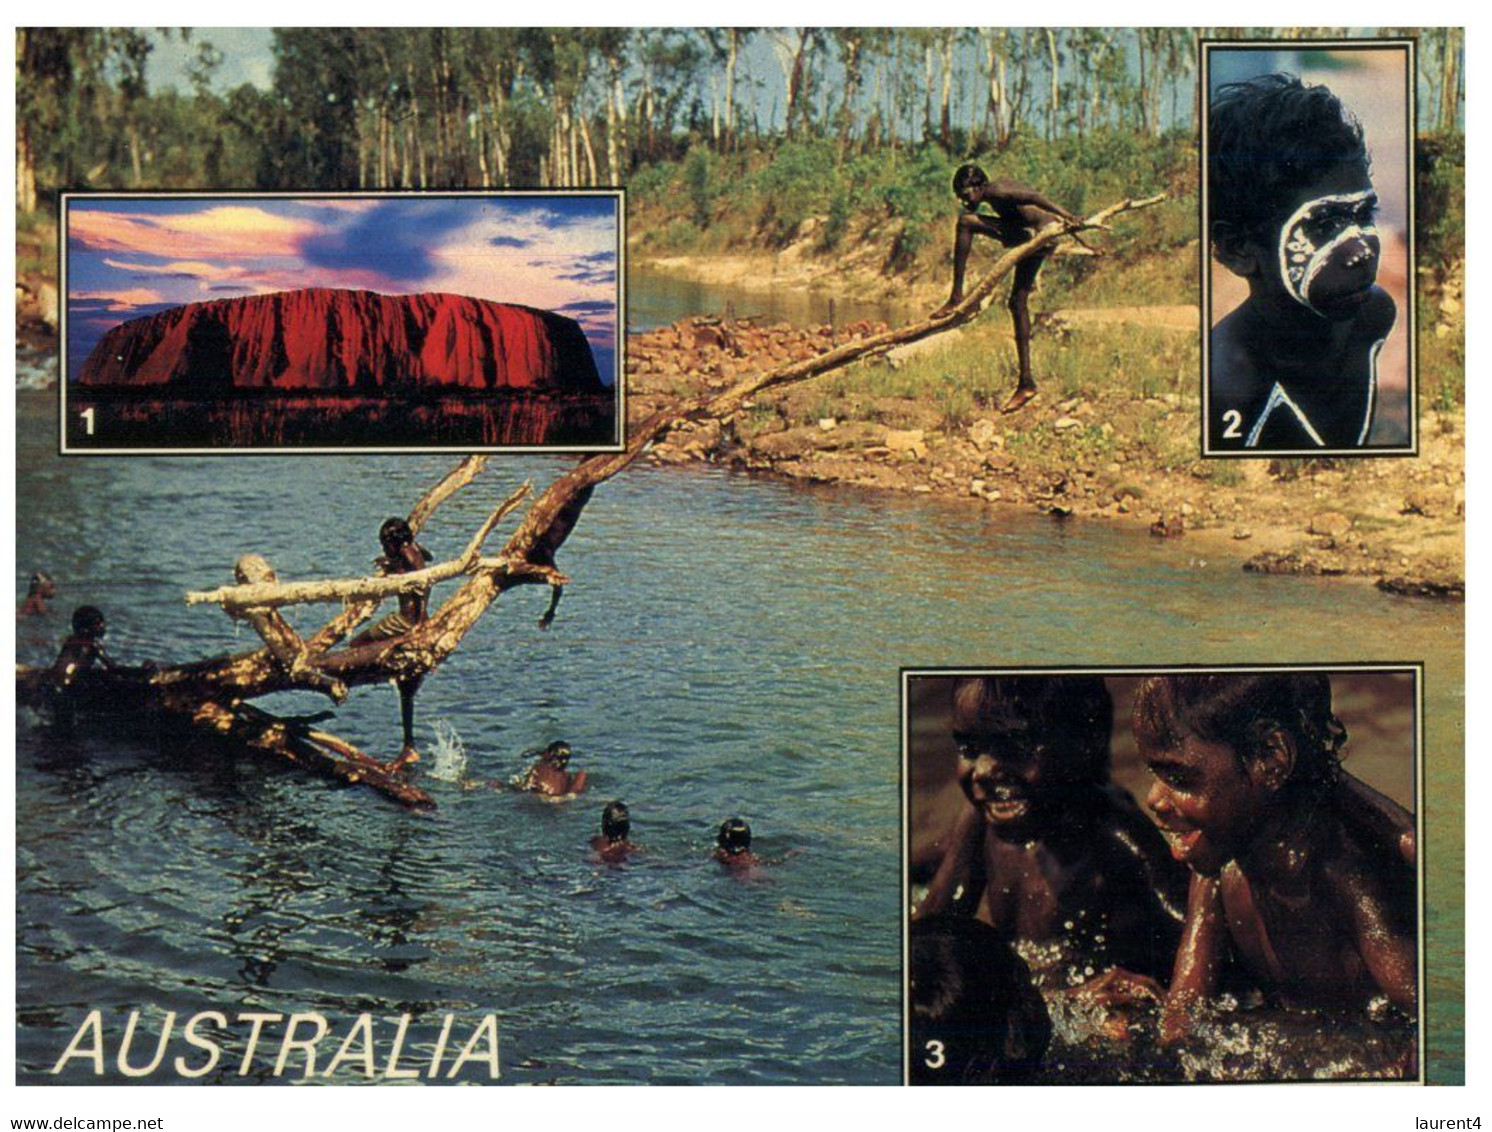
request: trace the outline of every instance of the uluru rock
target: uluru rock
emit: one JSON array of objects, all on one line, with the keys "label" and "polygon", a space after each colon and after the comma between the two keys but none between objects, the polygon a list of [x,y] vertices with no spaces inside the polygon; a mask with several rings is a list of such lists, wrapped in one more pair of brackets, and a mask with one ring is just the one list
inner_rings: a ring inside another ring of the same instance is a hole
[{"label": "uluru rock", "polygon": [[340,391],[387,394],[432,387],[533,392],[599,392],[602,387],[588,341],[575,321],[544,310],[444,293],[388,295],[362,290],[310,288],[186,305],[123,323],[106,334],[86,360],[79,378],[84,384],[165,385],[206,393],[230,388]]}]

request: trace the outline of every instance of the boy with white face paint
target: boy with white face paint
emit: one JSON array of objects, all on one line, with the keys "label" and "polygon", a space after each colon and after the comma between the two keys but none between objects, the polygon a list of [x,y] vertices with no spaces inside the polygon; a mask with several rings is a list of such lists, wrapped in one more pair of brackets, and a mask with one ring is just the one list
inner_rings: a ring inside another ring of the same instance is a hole
[{"label": "boy with white face paint", "polygon": [[1377,200],[1369,175],[1369,160],[1360,125],[1326,86],[1307,87],[1291,75],[1272,74],[1219,88],[1209,114],[1209,219],[1213,253],[1224,266],[1249,282],[1250,298],[1214,326],[1211,334],[1208,436],[1210,448],[1270,451],[1355,448],[1367,445],[1377,407],[1377,357],[1397,317],[1393,299],[1376,282],[1381,246],[1375,223]]}]

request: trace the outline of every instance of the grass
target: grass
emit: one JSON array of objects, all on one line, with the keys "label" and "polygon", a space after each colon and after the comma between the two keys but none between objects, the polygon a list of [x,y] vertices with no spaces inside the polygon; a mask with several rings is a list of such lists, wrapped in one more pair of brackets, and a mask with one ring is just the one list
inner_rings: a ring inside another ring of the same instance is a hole
[{"label": "grass", "polygon": [[[962,162],[934,145],[900,151],[894,161],[888,151],[841,158],[833,139],[780,143],[731,155],[714,155],[695,147],[680,161],[659,163],[639,172],[629,184],[629,207],[636,211],[639,246],[656,255],[778,250],[812,229],[814,253],[829,257],[875,228],[886,252],[877,259],[883,272],[900,276],[945,276],[951,263],[951,220],[957,209],[949,187],[954,169]],[[1116,235],[1094,237],[1099,245],[1124,248],[1123,256],[1145,265],[1140,275],[1121,284],[1111,279],[1114,264],[1048,267],[1059,295],[1085,288],[1090,275],[1106,282],[1090,301],[1110,301],[1119,294],[1128,302],[1185,302],[1195,291],[1195,266],[1170,254],[1196,242],[1194,156],[1184,138],[1158,140],[1127,135],[1093,135],[1085,142],[1068,139],[1053,143],[1025,137],[1003,154],[974,155],[995,175],[1034,185],[1077,212],[1091,211],[1127,196],[1170,191],[1177,199],[1153,211],[1122,219]]]}]

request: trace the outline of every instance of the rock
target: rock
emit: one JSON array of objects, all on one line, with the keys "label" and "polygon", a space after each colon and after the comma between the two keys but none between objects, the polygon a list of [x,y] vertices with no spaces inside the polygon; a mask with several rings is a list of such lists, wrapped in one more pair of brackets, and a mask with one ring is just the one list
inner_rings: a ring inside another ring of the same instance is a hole
[{"label": "rock", "polygon": [[1334,512],[1322,512],[1313,516],[1308,525],[1308,533],[1326,537],[1334,541],[1343,538],[1351,529],[1353,524],[1347,516]]},{"label": "rock", "polygon": [[983,497],[986,487],[986,481],[979,479],[974,479],[970,482],[969,489],[969,493],[974,496]]},{"label": "rock", "polygon": [[58,300],[58,292],[56,286],[49,282],[44,282],[38,287],[36,298],[38,316],[47,327],[55,331],[58,326],[59,309]]},{"label": "rock", "polygon": [[834,418],[820,418],[817,423],[820,429],[824,431],[831,431],[837,428],[839,422]]},{"label": "rock", "polygon": [[167,386],[206,393],[232,388],[390,391],[438,386],[539,391],[598,392],[603,389],[588,342],[576,321],[546,311],[449,294],[385,295],[369,291],[310,288],[269,294],[189,304],[121,324],[105,334],[83,365],[79,379],[85,384]]},{"label": "rock", "polygon": [[1428,575],[1412,577],[1405,575],[1378,578],[1376,584],[1379,588],[1388,592],[1410,596],[1435,597],[1452,600],[1464,600],[1465,594],[1464,579],[1449,571],[1440,571]]},{"label": "rock", "polygon": [[1334,575],[1344,574],[1347,570],[1341,560],[1335,556],[1310,552],[1303,553],[1295,551],[1281,552],[1265,551],[1247,560],[1243,567],[1244,571],[1271,574]]},{"label": "rock", "polygon": [[1149,529],[1152,536],[1164,538],[1170,538],[1179,537],[1185,533],[1185,522],[1181,515],[1175,514],[1167,516],[1163,515],[1156,518],[1151,524]]},{"label": "rock", "polygon": [[901,430],[889,428],[885,430],[884,443],[890,452],[910,458],[921,459],[926,457],[925,431],[921,429]]},{"label": "rock", "polygon": [[695,324],[693,328],[693,344],[696,349],[718,350],[726,348],[726,334],[720,326],[708,324]]},{"label": "rock", "polygon": [[996,428],[994,422],[988,419],[979,419],[969,426],[967,433],[971,442],[981,451],[991,446],[995,438]]},{"label": "rock", "polygon": [[1054,430],[1059,432],[1081,427],[1081,422],[1070,416],[1065,416],[1057,419],[1053,424]]},{"label": "rock", "polygon": [[1246,540],[1252,538],[1252,531],[1245,528],[1238,528],[1233,531],[1232,536],[1233,540]]}]

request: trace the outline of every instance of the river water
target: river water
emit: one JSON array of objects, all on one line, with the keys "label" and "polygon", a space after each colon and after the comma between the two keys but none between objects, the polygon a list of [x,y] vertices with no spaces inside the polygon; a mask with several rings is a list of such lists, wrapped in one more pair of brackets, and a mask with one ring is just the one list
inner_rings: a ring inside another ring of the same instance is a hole
[{"label": "river water", "polygon": [[[151,735],[64,738],[23,712],[17,747],[17,1057],[21,1082],[95,1080],[86,1057],[48,1074],[90,1010],[99,1009],[111,1054],[131,1010],[143,1012],[132,1062],[148,1062],[165,1013],[321,1012],[340,1036],[359,1014],[415,1018],[411,1047],[428,1052],[442,1015],[498,1016],[503,1082],[893,1082],[901,1078],[899,666],[1426,661],[1429,1064],[1435,1080],[1464,1078],[1462,607],[1387,596],[1352,582],[1253,576],[1135,533],[988,511],[953,502],[777,484],[708,468],[636,469],[601,487],[559,562],[573,578],[553,630],[535,628],[546,598],[538,588],[505,596],[420,692],[417,727],[435,814],[408,814],[361,789],[341,789],[254,761],[161,744]],[[18,395],[18,572],[47,568],[63,587],[52,616],[18,624],[19,660],[50,660],[72,605],[90,601],[108,612],[116,658],[174,660],[252,646],[215,608],[184,606],[182,592],[222,584],[240,552],[265,553],[286,578],[348,576],[368,569],[382,518],[403,512],[452,461],[433,457],[57,458],[53,395]],[[458,551],[487,508],[529,476],[543,486],[567,461],[504,458],[438,514],[421,539],[440,559]],[[592,778],[589,793],[560,804],[490,787],[524,769],[523,752],[563,737]],[[326,727],[386,758],[398,747],[397,703],[392,689],[359,689]],[[621,868],[594,863],[585,847],[609,798],[627,801],[642,854]],[[749,876],[727,874],[707,858],[715,827],[737,813],[750,821],[768,866]],[[275,1079],[262,1059],[245,1079],[228,1056],[205,1080]],[[318,711],[327,701],[282,695],[264,706],[288,713]],[[163,1067],[148,1083],[183,1080]]]}]

